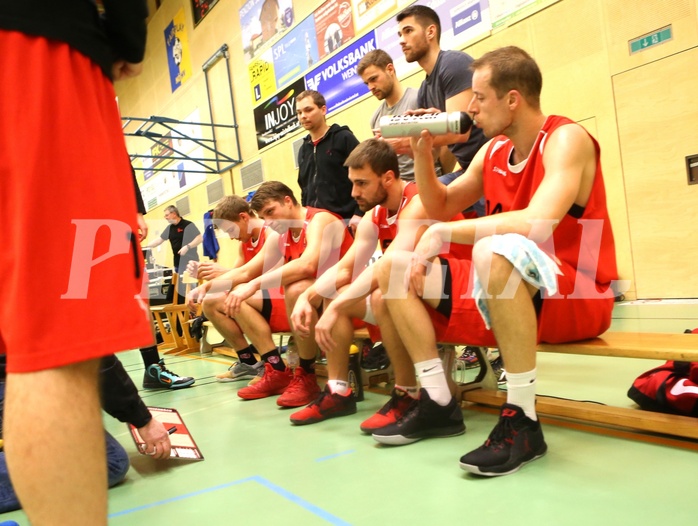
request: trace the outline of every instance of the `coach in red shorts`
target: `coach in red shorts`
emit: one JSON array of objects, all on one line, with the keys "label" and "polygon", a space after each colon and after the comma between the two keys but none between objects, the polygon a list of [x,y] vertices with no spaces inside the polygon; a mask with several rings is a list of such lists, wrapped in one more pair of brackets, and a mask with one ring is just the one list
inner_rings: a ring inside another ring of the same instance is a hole
[{"label": "coach in red shorts", "polygon": [[0,303],[0,353],[7,354],[7,402],[5,416],[5,446],[13,485],[32,524],[106,524],[106,465],[97,378],[99,358],[121,350],[142,347],[153,341],[146,305],[139,296],[142,280],[142,257],[134,234],[137,230],[135,192],[111,80],[138,75],[144,54],[147,10],[144,0],[102,0],[103,12],[90,0],[37,0],[30,2],[0,0],[0,116],[0,222],[3,226],[0,281],[3,299]]}]

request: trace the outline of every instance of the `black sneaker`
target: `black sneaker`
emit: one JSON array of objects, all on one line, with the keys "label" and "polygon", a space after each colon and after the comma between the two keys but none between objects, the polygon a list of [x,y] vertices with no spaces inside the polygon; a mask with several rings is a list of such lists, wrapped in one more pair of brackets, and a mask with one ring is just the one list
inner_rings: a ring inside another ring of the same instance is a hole
[{"label": "black sneaker", "polygon": [[382,343],[378,343],[370,349],[366,355],[362,359],[361,365],[363,369],[370,370],[382,370],[388,368],[390,365],[390,360]]},{"label": "black sneaker", "polygon": [[439,437],[448,437],[460,435],[465,432],[465,426],[461,409],[455,398],[452,398],[448,405],[444,407],[431,400],[426,390],[422,387],[419,399],[414,401],[402,417],[395,423],[382,428],[373,433],[373,438],[380,443],[390,445],[404,445],[412,443],[424,438]]},{"label": "black sneaker", "polygon": [[519,470],[523,465],[544,455],[547,449],[540,422],[529,419],[520,407],[504,403],[501,409],[499,421],[484,444],[460,458],[460,468],[475,474],[485,476],[497,476],[510,474]]},{"label": "black sneaker", "polygon": [[163,358],[156,364],[152,364],[147,367],[144,376],[143,387],[146,389],[178,389],[188,387],[195,383],[195,379],[191,377],[180,377],[165,367]]}]

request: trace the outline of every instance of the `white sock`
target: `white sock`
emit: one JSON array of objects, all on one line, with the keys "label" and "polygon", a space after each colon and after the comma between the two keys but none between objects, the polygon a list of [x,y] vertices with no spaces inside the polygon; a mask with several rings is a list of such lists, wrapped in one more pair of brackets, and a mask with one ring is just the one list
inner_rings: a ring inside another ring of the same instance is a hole
[{"label": "white sock", "polygon": [[508,370],[506,374],[507,384],[507,403],[520,407],[529,418],[535,421],[537,420],[537,415],[535,409],[536,375],[536,368],[532,370],[524,373],[510,373]]},{"label": "white sock", "polygon": [[419,397],[419,386],[405,386],[397,384],[395,384],[394,387],[403,391],[407,393],[410,397],[414,399],[418,399]]},{"label": "white sock", "polygon": [[328,380],[327,384],[329,385],[330,390],[333,394],[346,395],[349,391],[349,383],[345,381],[337,380]]},{"label": "white sock", "polygon": [[452,397],[446,378],[443,367],[443,363],[440,358],[436,358],[422,362],[415,363],[415,370],[421,386],[427,391],[431,400],[442,406],[446,406],[451,401]]}]

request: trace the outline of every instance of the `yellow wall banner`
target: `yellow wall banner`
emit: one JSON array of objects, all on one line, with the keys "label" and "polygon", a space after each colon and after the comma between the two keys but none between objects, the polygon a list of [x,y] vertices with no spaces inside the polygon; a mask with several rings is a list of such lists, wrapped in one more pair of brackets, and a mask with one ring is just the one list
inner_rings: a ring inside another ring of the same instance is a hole
[{"label": "yellow wall banner", "polygon": [[186,32],[184,8],[180,8],[170,24],[166,28],[164,32],[172,93],[192,76],[192,71],[188,39]]},{"label": "yellow wall banner", "polygon": [[258,57],[252,60],[248,65],[248,73],[252,92],[253,104],[254,105],[273,96],[276,92],[276,82],[272,54],[271,48]]}]

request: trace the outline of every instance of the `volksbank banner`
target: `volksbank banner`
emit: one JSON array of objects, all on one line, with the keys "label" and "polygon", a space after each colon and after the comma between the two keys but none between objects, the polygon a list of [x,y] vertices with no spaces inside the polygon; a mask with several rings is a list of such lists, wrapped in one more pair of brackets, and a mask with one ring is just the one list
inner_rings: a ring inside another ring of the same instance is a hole
[{"label": "volksbank banner", "polygon": [[255,125],[259,150],[282,138],[300,127],[296,114],[296,104],[295,99],[298,94],[306,89],[303,78],[299,78],[292,84],[279,92],[265,103],[254,109]]},{"label": "volksbank banner", "polygon": [[314,70],[306,74],[305,81],[307,88],[321,92],[326,100],[328,114],[339,109],[369,92],[356,70],[358,63],[364,55],[377,48],[373,31],[371,31]]}]

